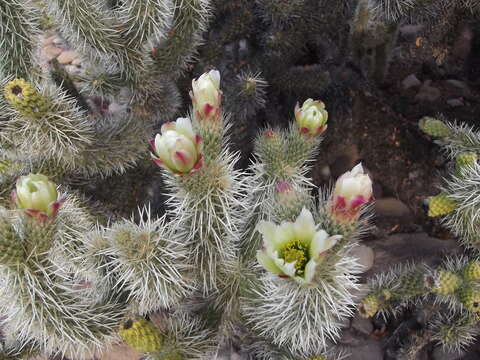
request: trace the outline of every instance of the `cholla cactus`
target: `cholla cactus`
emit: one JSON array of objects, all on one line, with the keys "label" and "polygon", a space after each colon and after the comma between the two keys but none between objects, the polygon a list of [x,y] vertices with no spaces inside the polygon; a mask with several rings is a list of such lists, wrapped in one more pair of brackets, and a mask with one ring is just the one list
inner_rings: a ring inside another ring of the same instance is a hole
[{"label": "cholla cactus", "polygon": [[434,310],[424,333],[425,344],[432,340],[436,340],[442,345],[456,352],[471,344],[479,332],[480,295],[479,282],[479,264],[478,255],[479,243],[478,230],[480,225],[478,217],[480,211],[478,203],[480,187],[480,168],[477,162],[477,155],[480,150],[480,134],[470,127],[449,122],[442,118],[437,119],[428,117],[422,119],[419,124],[421,129],[428,135],[436,138],[452,161],[451,173],[445,180],[440,194],[432,197],[428,201],[428,216],[436,217],[457,236],[462,244],[471,250],[468,257],[447,257],[443,264],[436,268],[420,264],[397,267],[370,280],[371,291],[362,301],[360,312],[365,316],[374,316],[377,312],[386,317],[389,313],[401,311],[406,305],[426,306]]},{"label": "cholla cactus", "polygon": [[[144,162],[147,142],[157,124],[173,117],[179,106],[179,97],[175,82],[193,58],[207,25],[211,12],[209,0],[169,1],[146,0],[104,4],[98,1],[14,1],[0,2],[0,31],[2,56],[0,60],[0,106],[2,122],[0,133],[0,159],[20,164],[3,175],[0,180],[7,187],[11,186],[17,176],[30,172],[41,172],[62,182],[67,175],[70,182],[79,177],[106,176],[123,173],[128,169]],[[37,48],[41,16],[49,17],[53,29],[66,39],[67,45],[80,53],[82,64],[80,73],[70,74],[55,61],[45,64]],[[115,111],[109,109],[109,104],[117,104]]]},{"label": "cholla cactus", "polygon": [[[241,327],[255,345],[249,351],[263,358],[310,359],[342,358],[326,346],[338,337],[342,320],[351,315],[357,302],[353,292],[358,290],[357,275],[362,269],[350,252],[366,229],[373,185],[360,164],[339,179],[335,191],[321,190],[322,201],[316,206],[310,193],[311,181],[305,174],[325,131],[328,114],[323,103],[311,99],[293,113],[297,118],[287,130],[267,129],[257,138],[255,159],[247,171],[235,168],[240,156],[229,149],[229,116],[223,111],[220,73],[213,70],[192,81],[192,112],[186,117],[163,125],[161,131],[152,141],[152,157],[168,186],[168,210],[162,218],[155,219],[147,208],[140,211],[139,221],[119,220],[100,226],[75,197],[40,173],[18,178],[11,209],[0,209],[0,259],[1,303],[7,331],[21,343],[48,355],[58,354],[84,360],[120,339],[146,354],[148,359],[210,359],[215,356],[216,345],[233,340]],[[476,294],[462,286],[462,301],[469,308]],[[476,273],[473,267],[465,271],[471,279]],[[157,322],[146,320],[150,317],[161,316]]]}]

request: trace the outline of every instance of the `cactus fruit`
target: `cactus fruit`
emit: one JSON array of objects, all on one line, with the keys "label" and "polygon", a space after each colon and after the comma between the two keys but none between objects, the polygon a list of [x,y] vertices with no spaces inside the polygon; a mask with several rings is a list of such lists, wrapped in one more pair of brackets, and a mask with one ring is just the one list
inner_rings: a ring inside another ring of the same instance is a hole
[{"label": "cactus fruit", "polygon": [[143,318],[137,319],[129,319],[122,324],[119,333],[120,337],[129,345],[135,349],[144,352],[157,352],[161,350],[164,340],[158,328],[149,321]]},{"label": "cactus fruit", "polygon": [[373,317],[378,311],[380,307],[380,301],[379,297],[375,294],[368,294],[362,301],[359,308],[359,311],[362,317]]},{"label": "cactus fruit", "polygon": [[457,174],[460,175],[463,169],[474,165],[477,164],[478,159],[478,155],[475,153],[469,152],[471,153],[463,153],[456,156],[455,161],[455,166]]},{"label": "cactus fruit", "polygon": [[436,274],[432,291],[433,292],[439,295],[445,295],[452,294],[461,286],[462,282],[461,277],[449,271],[443,270],[439,270]]},{"label": "cactus fruit", "polygon": [[430,217],[436,217],[448,214],[454,211],[457,207],[457,202],[451,199],[445,194],[440,194],[430,198],[428,205],[429,206],[428,215]]},{"label": "cactus fruit", "polygon": [[23,115],[28,117],[41,118],[48,110],[49,105],[47,100],[33,87],[33,85],[22,78],[18,78],[8,82],[4,89],[4,94],[5,98],[10,105],[16,109]]},{"label": "cactus fruit", "polygon": [[420,129],[426,134],[433,137],[446,137],[452,134],[452,130],[442,121],[434,118],[429,117],[425,117],[420,120],[419,125]]},{"label": "cactus fruit", "polygon": [[476,260],[467,263],[463,269],[463,277],[468,281],[475,281],[480,280],[480,261]]},{"label": "cactus fruit", "polygon": [[460,289],[458,293],[458,297],[459,301],[463,304],[466,309],[471,312],[478,313],[480,312],[480,293],[479,288],[469,285]]}]

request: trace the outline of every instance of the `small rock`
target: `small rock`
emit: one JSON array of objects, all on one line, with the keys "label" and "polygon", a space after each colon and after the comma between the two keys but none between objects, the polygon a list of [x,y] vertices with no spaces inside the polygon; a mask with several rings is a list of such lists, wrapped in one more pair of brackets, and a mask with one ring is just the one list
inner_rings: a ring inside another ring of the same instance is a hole
[{"label": "small rock", "polygon": [[80,57],[76,57],[72,62],[72,65],[80,66],[82,65],[82,61]]},{"label": "small rock", "polygon": [[381,239],[369,241],[369,244],[373,249],[375,253],[375,260],[372,269],[363,276],[368,277],[391,268],[393,264],[404,263],[414,261],[422,261],[431,266],[438,265],[443,259],[442,255],[447,253],[452,256],[461,253],[461,248],[455,240],[442,240],[428,236],[426,233],[407,233],[403,234],[399,233]]},{"label": "small rock", "polygon": [[373,265],[375,256],[374,251],[369,247],[364,245],[360,245],[351,250],[351,256],[356,258],[358,259],[358,263],[363,266],[363,272],[365,272],[371,269]]},{"label": "small rock", "polygon": [[349,349],[351,354],[348,358],[350,360],[383,360],[384,356],[381,345],[379,341],[372,340],[368,340],[359,346]]},{"label": "small rock", "polygon": [[57,37],[54,35],[52,36],[41,36],[40,39],[41,45],[44,47],[52,45],[54,40]]},{"label": "small rock", "polygon": [[441,93],[439,89],[432,86],[430,86],[431,81],[426,81],[422,87],[421,86],[420,90],[415,97],[415,100],[420,101],[434,102],[435,101],[441,96]]},{"label": "small rock", "polygon": [[454,79],[449,79],[445,81],[445,82],[458,88],[466,90],[469,90],[469,87],[467,83],[463,81]]},{"label": "small rock", "polygon": [[66,50],[68,51],[64,51],[59,55],[57,60],[62,64],[70,64],[74,59],[78,57],[78,54],[75,52],[71,50]]},{"label": "small rock", "polygon": [[414,74],[412,74],[408,76],[402,81],[402,85],[404,89],[408,89],[413,87],[417,87],[421,86],[422,83],[421,82]]},{"label": "small rock", "polygon": [[44,54],[48,61],[50,61],[56,58],[61,54],[63,50],[59,48],[52,46],[48,46],[44,48]]},{"label": "small rock", "polygon": [[459,97],[461,98],[454,98],[447,100],[447,104],[452,107],[461,107],[465,105],[463,99],[463,98]]},{"label": "small rock", "polygon": [[453,351],[449,351],[440,346],[436,346],[434,350],[432,355],[432,359],[435,360],[458,360],[462,359],[465,355],[466,354],[464,351],[456,352]]},{"label": "small rock", "polygon": [[352,322],[351,327],[357,331],[367,336],[369,336],[373,331],[373,325],[371,319],[366,318],[362,317],[358,314],[353,318]]},{"label": "small rock", "polygon": [[375,212],[377,216],[390,217],[402,217],[411,215],[411,210],[402,201],[392,197],[384,198],[376,200],[374,205],[375,207]]},{"label": "small rock", "polygon": [[405,38],[415,38],[421,31],[424,27],[424,25],[420,25],[408,24],[410,25],[405,25],[401,26],[400,31],[400,35]]}]

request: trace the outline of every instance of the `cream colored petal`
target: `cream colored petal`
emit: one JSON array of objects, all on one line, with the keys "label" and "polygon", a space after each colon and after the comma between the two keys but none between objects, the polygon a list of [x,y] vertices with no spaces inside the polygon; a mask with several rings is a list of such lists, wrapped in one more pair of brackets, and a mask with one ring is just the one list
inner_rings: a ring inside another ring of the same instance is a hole
[{"label": "cream colored petal", "polygon": [[256,231],[260,232],[262,235],[263,242],[265,247],[270,250],[273,251],[273,249],[277,249],[275,240],[276,226],[274,223],[267,221],[261,221],[257,224],[256,229]]},{"label": "cream colored petal", "polygon": [[213,83],[217,90],[218,89],[220,88],[220,82],[221,78],[220,73],[218,70],[211,70],[209,73],[209,75]]},{"label": "cream colored petal", "polygon": [[364,172],[363,167],[361,163],[359,163],[351,170],[351,174],[354,176],[360,175],[365,173]]},{"label": "cream colored petal", "polygon": [[258,250],[256,255],[258,263],[261,265],[268,271],[275,274],[283,274],[283,271],[278,267],[273,259],[267,254],[263,251],[259,251]]},{"label": "cream colored petal", "polygon": [[178,118],[176,122],[176,131],[181,134],[184,135],[193,141],[194,141],[195,137],[195,134],[193,130],[192,124],[189,118]]},{"label": "cream colored petal", "polygon": [[274,240],[276,245],[275,245],[277,249],[281,249],[284,246],[290,241],[291,241],[295,239],[295,230],[292,222],[283,222],[278,226],[276,226],[275,231]]},{"label": "cream colored petal", "polygon": [[296,272],[295,266],[295,262],[287,263],[282,259],[278,258],[278,253],[275,253],[276,258],[275,256],[273,259],[277,267],[282,270],[282,273],[290,277],[294,277]]},{"label": "cream colored petal", "polygon": [[311,259],[317,259],[318,255],[325,251],[327,244],[327,239],[329,238],[329,234],[324,230],[323,229],[316,232],[310,245],[309,251],[309,255]]},{"label": "cream colored petal", "polygon": [[304,207],[296,220],[293,224],[296,238],[304,243],[308,244],[313,238],[315,234],[315,225],[312,213]]},{"label": "cream colored petal", "polygon": [[305,268],[304,277],[304,281],[311,284],[315,275],[318,264],[312,259],[306,264]]}]

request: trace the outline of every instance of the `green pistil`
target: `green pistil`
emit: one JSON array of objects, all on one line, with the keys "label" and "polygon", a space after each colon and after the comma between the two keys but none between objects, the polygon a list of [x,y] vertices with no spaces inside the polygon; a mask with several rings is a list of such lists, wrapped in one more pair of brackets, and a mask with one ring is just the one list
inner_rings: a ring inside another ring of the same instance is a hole
[{"label": "green pistil", "polygon": [[309,260],[308,251],[308,247],[298,240],[295,239],[287,243],[283,250],[282,254],[284,259],[286,263],[290,263],[295,262],[295,268],[297,274],[303,274],[306,265]]}]

